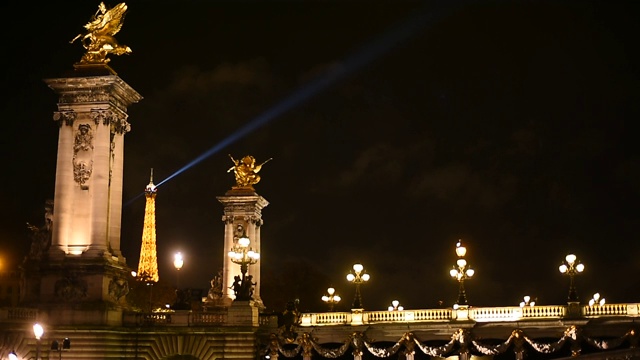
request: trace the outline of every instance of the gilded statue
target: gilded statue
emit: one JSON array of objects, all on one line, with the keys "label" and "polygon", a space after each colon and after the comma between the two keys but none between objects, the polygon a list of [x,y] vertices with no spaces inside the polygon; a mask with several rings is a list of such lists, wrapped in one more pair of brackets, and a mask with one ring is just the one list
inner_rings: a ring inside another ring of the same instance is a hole
[{"label": "gilded statue", "polygon": [[261,170],[262,166],[272,159],[271,158],[260,164],[256,164],[256,159],[252,156],[248,155],[239,160],[234,159],[229,153],[229,157],[230,157],[234,164],[227,172],[234,171],[235,177],[236,182],[238,187],[251,187],[255,184],[259,182],[261,178],[257,173]]},{"label": "gilded statue", "polygon": [[80,64],[106,64],[111,60],[106,57],[111,53],[118,55],[128,54],[133,51],[127,46],[120,45],[113,36],[120,31],[127,8],[126,3],[121,3],[109,9],[101,2],[96,12],[88,23],[83,27],[89,31],[85,34],[79,34],[69,42],[72,43],[79,39],[81,40],[83,46],[87,51],[80,60]]}]

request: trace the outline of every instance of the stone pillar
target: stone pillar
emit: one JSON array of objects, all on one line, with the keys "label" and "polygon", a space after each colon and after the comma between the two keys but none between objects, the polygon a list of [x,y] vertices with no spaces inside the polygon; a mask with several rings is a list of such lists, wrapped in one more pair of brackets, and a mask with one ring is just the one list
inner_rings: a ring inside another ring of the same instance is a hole
[{"label": "stone pillar", "polygon": [[[263,223],[261,212],[268,204],[267,200],[253,191],[253,189],[234,187],[224,195],[217,198],[224,205],[224,214],[222,218],[225,224],[224,244],[223,275],[223,297],[229,304],[235,297],[234,291],[230,288],[233,283],[234,276],[241,275],[240,265],[233,263],[227,255],[241,234],[237,234],[238,225],[242,225],[251,242],[250,245],[254,251],[260,253],[261,246],[260,229]],[[263,309],[264,306],[260,296],[260,288],[261,284],[260,273],[260,264],[262,260],[260,259],[257,263],[249,266],[247,274],[253,276],[253,281],[256,283],[253,298],[256,306]]]},{"label": "stone pillar", "polygon": [[254,306],[248,301],[234,301],[228,309],[227,325],[236,326],[248,326],[257,327],[259,324],[259,317],[258,308]]},{"label": "stone pillar", "polygon": [[[120,251],[120,244],[124,148],[124,135],[131,129],[127,119],[127,107],[143,98],[121,79],[107,65],[97,65],[75,71],[71,76],[45,80],[48,86],[58,94],[58,111],[54,112],[54,119],[59,127],[51,246],[41,266],[40,303],[49,304],[52,310],[51,315],[53,321],[91,322],[86,316],[58,316],[65,311],[55,311],[58,304],[73,304],[74,309],[82,308],[84,303],[94,312],[103,307],[95,305],[105,303],[116,305],[124,301],[129,277],[125,260]],[[107,323],[118,317],[102,314],[98,314]]]},{"label": "stone pillar", "polygon": [[581,307],[579,302],[573,301],[569,301],[567,305],[566,310],[565,317],[568,318],[572,319],[579,318],[583,316],[582,311],[582,307]]},{"label": "stone pillar", "polygon": [[105,69],[100,72],[76,72],[73,77],[44,80],[59,96],[58,111],[54,113],[54,119],[60,127],[59,136],[54,203],[53,237],[49,255],[57,258],[72,255],[87,257],[117,258],[121,261],[120,242],[124,148],[124,136],[130,129],[126,113],[128,105],[140,101],[142,97],[117,76]]}]

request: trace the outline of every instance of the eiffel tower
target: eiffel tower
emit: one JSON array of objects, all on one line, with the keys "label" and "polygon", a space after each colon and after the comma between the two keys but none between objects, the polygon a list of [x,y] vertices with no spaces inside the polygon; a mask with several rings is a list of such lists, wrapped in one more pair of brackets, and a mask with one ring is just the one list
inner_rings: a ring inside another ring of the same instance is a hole
[{"label": "eiffel tower", "polygon": [[144,223],[140,256],[136,280],[145,282],[150,285],[159,281],[157,257],[156,240],[155,202],[157,188],[153,182],[153,169],[151,169],[150,181],[145,190],[146,201]]}]

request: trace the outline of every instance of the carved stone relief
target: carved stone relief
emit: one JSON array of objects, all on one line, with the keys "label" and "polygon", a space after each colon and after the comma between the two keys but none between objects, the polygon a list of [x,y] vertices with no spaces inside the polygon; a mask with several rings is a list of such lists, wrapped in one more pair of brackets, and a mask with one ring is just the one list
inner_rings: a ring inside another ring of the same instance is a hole
[{"label": "carved stone relief", "polygon": [[73,168],[74,180],[80,185],[83,190],[87,190],[88,188],[87,182],[91,176],[93,163],[92,157],[93,149],[93,135],[91,125],[87,124],[80,124],[75,133],[73,151],[74,151],[73,160]]},{"label": "carved stone relief", "polygon": [[231,224],[237,219],[243,220],[245,222],[253,224],[257,226],[261,226],[263,224],[263,220],[257,216],[253,215],[249,216],[235,216],[230,214],[228,215],[223,215],[221,220],[227,224]]},{"label": "carved stone relief", "polygon": [[109,287],[109,296],[117,302],[118,300],[129,293],[129,287],[128,282],[126,279],[115,276],[110,280]]},{"label": "carved stone relief", "polygon": [[234,233],[234,242],[236,242],[239,238],[243,236],[243,235],[246,236],[246,234],[244,226],[242,224],[238,224],[235,226]]},{"label": "carved stone relief", "polygon": [[113,111],[108,110],[92,109],[90,115],[91,117],[94,121],[97,126],[101,123],[106,125],[110,123],[115,116],[112,112]]},{"label": "carved stone relief", "polygon": [[123,135],[131,130],[131,127],[127,120],[126,116],[114,116],[110,124],[111,128],[111,133],[114,134],[119,134]]},{"label": "carved stone relief", "polygon": [[109,186],[111,183],[113,172],[113,166],[115,162],[115,137],[113,132],[111,132],[110,137],[110,153],[109,174]]},{"label": "carved stone relief", "polygon": [[69,276],[56,281],[55,286],[55,295],[60,299],[66,301],[77,301],[81,300],[87,296],[87,285],[85,281],[74,276]]},{"label": "carved stone relief", "polygon": [[60,98],[60,103],[81,103],[102,102],[106,102],[110,100],[110,95],[105,92],[97,92],[96,89],[91,89],[95,91],[84,93],[69,93],[63,94]]},{"label": "carved stone relief", "polygon": [[62,126],[63,123],[68,126],[72,126],[74,122],[77,117],[77,113],[73,111],[65,111],[61,112],[54,112],[53,115],[53,120],[58,123],[59,126]]}]

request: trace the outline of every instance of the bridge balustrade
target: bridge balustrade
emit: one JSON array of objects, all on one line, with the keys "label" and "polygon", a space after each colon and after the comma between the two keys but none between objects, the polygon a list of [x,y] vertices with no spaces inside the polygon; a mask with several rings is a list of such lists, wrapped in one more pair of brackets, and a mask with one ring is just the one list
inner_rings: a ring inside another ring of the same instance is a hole
[{"label": "bridge balustrade", "polygon": [[[509,307],[472,307],[455,309],[440,309],[377,311],[359,311],[352,313],[345,312],[329,313],[302,313],[300,319],[300,326],[304,327],[315,326],[344,325],[358,325],[380,323],[411,322],[444,322],[453,321],[496,322],[511,322],[529,319],[561,319],[568,316],[567,305],[550,305],[546,306],[521,307],[517,306]],[[640,315],[638,311],[638,304],[607,304],[600,306],[582,306],[580,310],[581,316],[588,318],[593,317],[615,316],[630,317],[636,317]]]},{"label": "bridge balustrade", "polygon": [[[471,321],[480,323],[501,322],[512,322],[530,319],[543,320],[561,319],[568,316],[568,305],[547,305],[549,306],[517,307],[471,307],[454,310],[450,308],[430,309],[382,311],[328,312],[318,313],[301,313],[298,326],[305,327],[374,324],[385,323],[417,323],[440,322]],[[146,313],[126,312],[123,317],[123,326],[134,326],[142,323],[160,326],[221,326],[227,323],[228,315],[225,310],[212,312],[208,311],[185,311]],[[587,318],[610,317],[640,317],[639,304],[606,304],[601,306],[580,306],[580,316]],[[38,309],[26,308],[0,308],[0,323],[19,322],[32,322],[37,319]],[[260,315],[259,325],[274,327],[274,315]]]},{"label": "bridge balustrade", "polygon": [[3,309],[0,309],[0,319],[4,318],[4,319],[12,321],[35,321],[37,316],[37,309],[25,308],[7,308]]}]

